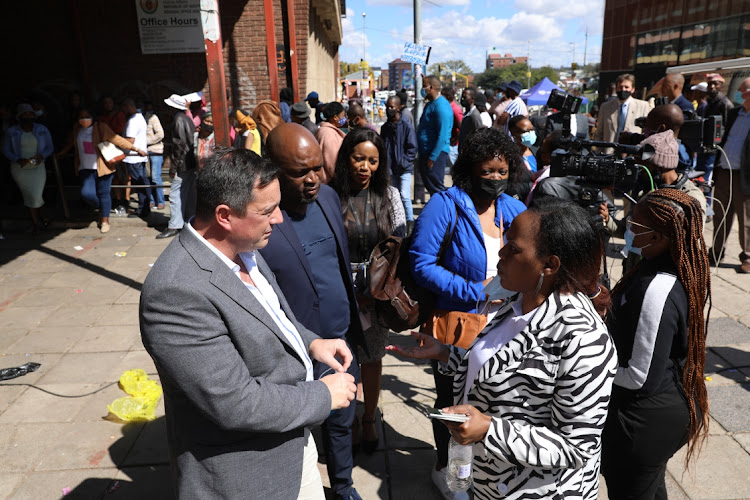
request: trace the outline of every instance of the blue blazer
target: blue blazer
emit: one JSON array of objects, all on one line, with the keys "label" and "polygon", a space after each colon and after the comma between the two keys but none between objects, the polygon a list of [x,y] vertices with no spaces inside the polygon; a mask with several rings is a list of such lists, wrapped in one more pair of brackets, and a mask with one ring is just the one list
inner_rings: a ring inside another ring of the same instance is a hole
[{"label": "blue blazer", "polygon": [[[326,332],[321,332],[319,297],[310,265],[297,234],[286,212],[282,210],[284,221],[274,227],[268,243],[260,252],[266,262],[273,272],[279,285],[297,320],[308,329],[322,337],[327,338]],[[364,345],[364,338],[350,270],[350,259],[347,236],[343,221],[339,197],[331,187],[321,184],[316,203],[320,206],[325,217],[332,228],[338,250],[339,270],[346,286],[350,309],[350,325],[347,339],[352,346]]]}]

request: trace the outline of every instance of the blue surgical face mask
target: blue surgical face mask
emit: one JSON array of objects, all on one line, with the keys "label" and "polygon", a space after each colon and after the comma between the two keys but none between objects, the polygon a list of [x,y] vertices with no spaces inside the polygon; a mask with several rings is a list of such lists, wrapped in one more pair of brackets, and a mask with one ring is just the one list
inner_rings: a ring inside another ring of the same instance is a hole
[{"label": "blue surgical face mask", "polygon": [[512,296],[518,292],[508,290],[503,287],[501,283],[501,278],[498,274],[484,287],[483,291],[489,301],[499,300],[503,300]]},{"label": "blue surgical face mask", "polygon": [[[501,279],[499,275],[497,275],[483,288],[483,292],[486,296],[487,304],[490,301],[503,300],[507,299],[517,294],[518,292],[508,290],[503,287],[501,283]],[[477,311],[481,313],[479,310],[479,300],[477,300],[476,307]]]},{"label": "blue surgical face mask", "polygon": [[537,136],[535,130],[530,131],[526,132],[521,135],[521,140],[522,144],[526,147],[530,147],[534,145],[537,140]]},{"label": "blue surgical face mask", "polygon": [[344,127],[346,126],[347,122],[347,121],[346,117],[342,117],[338,122],[339,126],[343,128]]},{"label": "blue surgical face mask", "polygon": [[741,104],[744,102],[744,98],[742,96],[743,94],[744,93],[738,90],[735,93],[734,100],[736,103]]},{"label": "blue surgical face mask", "polygon": [[[634,239],[637,235],[629,228],[624,232],[625,245],[621,251],[621,254],[626,258],[629,252],[637,255],[641,255],[642,249],[652,245],[650,244],[643,247],[636,247],[633,245]],[[652,230],[648,230],[638,234],[640,235],[647,234],[654,231]]]},{"label": "blue surgical face mask", "polygon": [[425,88],[422,88],[420,92],[422,98],[426,98],[427,96],[427,92]]}]

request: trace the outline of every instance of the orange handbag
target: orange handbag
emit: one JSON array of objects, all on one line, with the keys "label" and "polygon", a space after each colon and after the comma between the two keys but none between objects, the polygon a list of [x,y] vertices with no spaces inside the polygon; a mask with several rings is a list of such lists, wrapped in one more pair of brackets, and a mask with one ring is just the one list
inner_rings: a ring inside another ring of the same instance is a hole
[{"label": "orange handbag", "polygon": [[487,323],[487,316],[483,314],[479,314],[466,312],[439,310],[434,310],[432,317],[425,324],[423,332],[431,335],[442,343],[448,345],[454,345],[466,349],[468,349],[481,331],[483,330]]}]

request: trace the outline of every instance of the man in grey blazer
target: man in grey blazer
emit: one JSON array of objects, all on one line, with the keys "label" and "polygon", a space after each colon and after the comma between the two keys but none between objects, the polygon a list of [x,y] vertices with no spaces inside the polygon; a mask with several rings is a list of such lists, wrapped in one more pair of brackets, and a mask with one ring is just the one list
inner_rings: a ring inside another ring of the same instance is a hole
[{"label": "man in grey blazer", "polygon": [[[343,339],[322,339],[297,322],[265,261],[254,251],[266,245],[274,225],[281,222],[278,168],[248,150],[222,150],[210,157],[198,176],[196,216],[158,258],[145,282],[140,300],[140,321],[143,343],[156,365],[164,391],[169,449],[176,490],[180,499],[267,499],[324,498],[321,479],[317,467],[317,452],[308,428],[322,423],[332,410],[348,407],[355,396],[354,378],[345,372],[353,358]],[[337,372],[313,381],[311,357],[332,367]]]}]

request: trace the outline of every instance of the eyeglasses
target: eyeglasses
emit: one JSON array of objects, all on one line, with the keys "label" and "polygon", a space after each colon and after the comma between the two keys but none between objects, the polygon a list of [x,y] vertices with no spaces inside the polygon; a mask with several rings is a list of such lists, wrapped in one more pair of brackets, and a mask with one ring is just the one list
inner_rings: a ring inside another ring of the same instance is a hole
[{"label": "eyeglasses", "polygon": [[632,227],[633,225],[646,229],[650,231],[654,231],[653,229],[645,225],[633,221],[632,216],[628,216],[626,219],[626,229],[632,231]]}]

